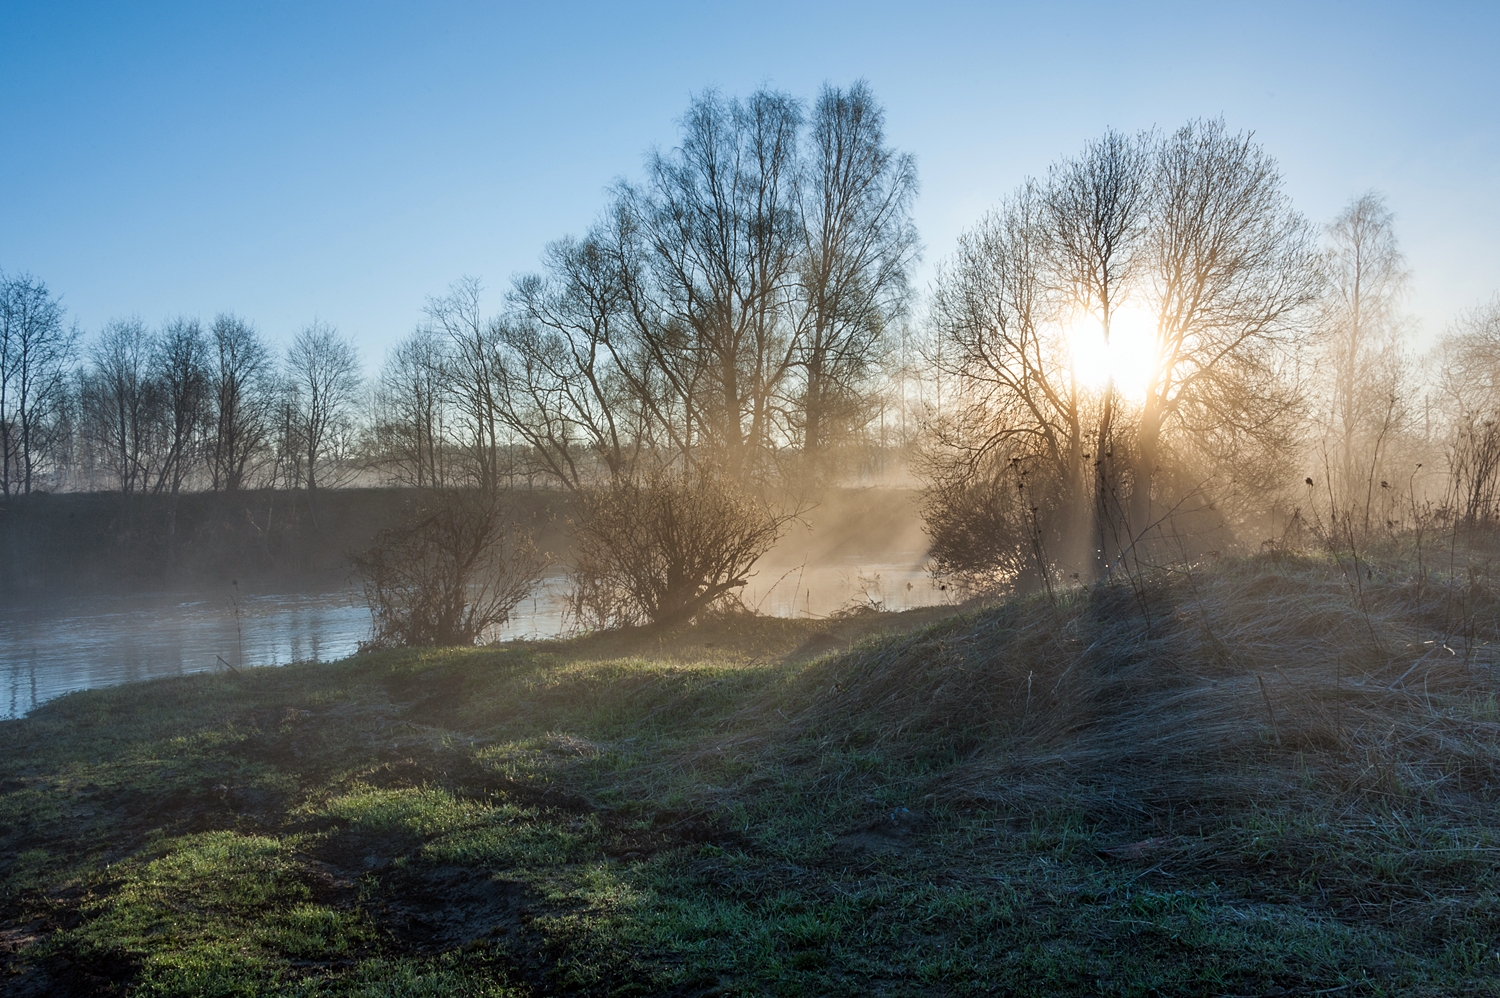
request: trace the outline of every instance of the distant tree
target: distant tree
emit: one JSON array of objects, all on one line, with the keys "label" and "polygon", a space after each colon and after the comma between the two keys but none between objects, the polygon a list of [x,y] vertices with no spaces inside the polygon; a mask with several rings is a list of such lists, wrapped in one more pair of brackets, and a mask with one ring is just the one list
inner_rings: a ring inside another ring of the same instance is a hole
[{"label": "distant tree", "polygon": [[82,409],[87,434],[122,494],[148,490],[153,476],[154,440],[163,399],[152,369],[153,337],[140,319],[111,320],[91,346],[82,391]]},{"label": "distant tree", "polygon": [[579,490],[598,478],[611,481],[630,476],[655,439],[651,425],[669,406],[660,395],[660,378],[653,375],[640,339],[632,334],[618,249],[602,226],[583,240],[562,239],[546,248],[543,274],[518,279],[510,299],[518,315],[505,329],[506,358],[502,367],[505,416],[514,434],[529,445],[541,470],[566,487]]},{"label": "distant tree", "polygon": [[328,324],[315,321],[299,332],[288,349],[285,376],[288,418],[293,435],[289,443],[298,448],[301,478],[310,495],[316,492],[320,482],[334,469],[328,466],[343,454],[340,444],[346,442],[351,428],[351,416],[361,383],[356,347]]},{"label": "distant tree", "polygon": [[1449,468],[1449,502],[1465,523],[1474,524],[1500,516],[1500,294],[1485,304],[1459,314],[1433,350],[1432,362],[1440,422],[1438,438],[1446,445]]},{"label": "distant tree", "polygon": [[1325,229],[1324,264],[1328,280],[1322,328],[1327,406],[1323,414],[1331,440],[1331,458],[1340,500],[1350,508],[1363,506],[1366,521],[1378,467],[1406,413],[1409,390],[1406,359],[1402,353],[1400,304],[1410,276],[1394,232],[1394,217],[1379,194],[1369,192],[1353,200]]},{"label": "distant tree", "polygon": [[153,491],[178,495],[189,473],[197,466],[209,401],[208,346],[199,321],[180,318],[166,323],[155,340],[150,361],[160,397],[160,446],[162,451],[156,463]]},{"label": "distant tree", "polygon": [[277,379],[269,352],[250,324],[229,313],[222,313],[214,319],[208,365],[209,426],[206,455],[213,490],[235,491],[246,487],[255,464],[268,443],[277,395]]},{"label": "distant tree", "polygon": [[375,432],[379,450],[391,467],[398,481],[421,488],[444,487],[450,478],[447,422],[449,362],[444,341],[431,326],[424,326],[393,348],[382,370],[376,391]]},{"label": "distant tree", "polygon": [[42,281],[25,273],[8,277],[0,273],[0,494],[30,493],[37,482],[39,472],[56,438],[66,404],[68,371],[78,339],[76,329],[63,326],[64,309]]},{"label": "distant tree", "polygon": [[503,360],[499,322],[484,316],[481,306],[482,287],[478,279],[466,277],[455,282],[446,295],[429,298],[425,310],[434,330],[447,339],[445,378],[449,398],[454,410],[456,443],[464,456],[468,475],[481,489],[497,493],[506,468],[508,441],[501,412],[506,403],[499,395]]},{"label": "distant tree", "polygon": [[1500,295],[1496,295],[1489,302],[1461,313],[1446,330],[1434,351],[1435,379],[1441,411],[1455,424],[1471,421],[1500,418]]}]

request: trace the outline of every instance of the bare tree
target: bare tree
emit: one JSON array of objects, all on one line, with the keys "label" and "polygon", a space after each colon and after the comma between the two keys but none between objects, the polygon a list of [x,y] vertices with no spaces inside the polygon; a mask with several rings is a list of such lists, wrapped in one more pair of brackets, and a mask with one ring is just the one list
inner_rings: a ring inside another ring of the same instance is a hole
[{"label": "bare tree", "polygon": [[470,477],[486,492],[499,491],[508,451],[501,411],[504,401],[498,393],[502,381],[503,349],[498,321],[485,317],[480,305],[482,288],[479,280],[467,276],[454,283],[446,296],[429,298],[425,310],[435,329],[448,339],[446,375],[450,400],[454,409],[457,441],[465,456]]},{"label": "bare tree", "polygon": [[245,487],[256,462],[268,443],[273,409],[277,395],[275,374],[269,352],[250,324],[228,312],[216,317],[211,330],[213,341],[209,363],[208,386],[212,423],[206,448],[211,487],[216,490],[235,491]]},{"label": "bare tree", "polygon": [[155,462],[155,476],[151,489],[177,496],[191,468],[196,467],[208,402],[207,344],[198,320],[180,318],[166,323],[154,341],[150,362],[160,395],[160,445],[162,452]]},{"label": "bare tree", "polygon": [[157,430],[162,397],[152,371],[153,338],[140,319],[113,320],[103,330],[89,351],[90,362],[83,386],[83,411],[88,433],[120,491],[127,494],[148,489],[153,476],[154,435]]},{"label": "bare tree", "polygon": [[832,441],[868,418],[868,388],[872,366],[883,354],[888,327],[905,311],[909,289],[908,275],[919,245],[909,213],[918,188],[915,161],[909,154],[899,154],[885,144],[883,112],[868,86],[861,80],[846,90],[825,86],[814,107],[810,152],[798,198],[803,245],[798,266],[801,314],[795,356],[803,374],[798,420],[805,463],[815,473]]},{"label": "bare tree", "polygon": [[[932,317],[947,359],[937,362],[951,384],[930,475],[929,518],[958,562],[969,553],[992,552],[1014,577],[1018,565],[1046,562],[1065,572],[1090,560],[1097,578],[1139,545],[1160,508],[1151,505],[1153,482],[1162,463],[1203,472],[1244,474],[1244,452],[1273,463],[1285,450],[1300,401],[1291,361],[1321,287],[1319,262],[1310,225],[1291,209],[1272,161],[1247,135],[1230,135],[1219,121],[1192,123],[1167,137],[1108,135],[1052,170],[1045,185],[1028,185],[960,242],[959,250],[940,273]],[[1081,325],[1096,325],[1106,352],[1126,309],[1150,315],[1150,342],[1134,345],[1143,355],[1144,383],[1122,394],[1112,367],[1103,385],[1083,385],[1079,377]],[[953,510],[979,508],[1008,537],[981,546],[965,539],[966,517]],[[1080,536],[1088,536],[1092,560],[1077,549]]]},{"label": "bare tree", "polygon": [[1471,525],[1495,517],[1500,506],[1500,393],[1500,294],[1488,302],[1458,315],[1434,349],[1431,359],[1439,411],[1448,451],[1450,496],[1446,500],[1462,520]]},{"label": "bare tree", "polygon": [[288,413],[295,435],[295,446],[300,450],[301,476],[311,498],[321,481],[336,473],[337,459],[342,456],[339,445],[349,432],[351,412],[361,383],[356,347],[329,325],[316,320],[299,332],[288,349],[285,374],[288,397]]},{"label": "bare tree", "polygon": [[444,343],[430,326],[422,326],[392,350],[382,370],[375,394],[374,430],[380,450],[393,467],[398,481],[421,488],[444,487],[450,476],[447,431],[447,374],[449,365]]},{"label": "bare tree", "polygon": [[[934,534],[939,559],[954,569],[967,571],[989,561],[1008,574],[1030,560],[1032,541],[1043,541],[1064,572],[1084,572],[1090,569],[1086,465],[1092,450],[1090,421],[1097,408],[1082,392],[1071,366],[1071,355],[1061,319],[1069,304],[1051,271],[1050,210],[1037,186],[1029,183],[972,230],[961,235],[957,250],[941,269],[932,302],[932,319],[941,343],[949,346],[928,360],[954,385],[934,423],[939,451],[928,470],[936,488],[928,507],[930,515],[946,522]],[[952,515],[963,521],[989,519],[989,535],[981,545],[957,522]],[[1031,495],[1023,495],[1021,471],[1030,476]],[[979,518],[973,512],[976,502],[989,510]]]},{"label": "bare tree", "polygon": [[1475,419],[1495,418],[1500,413],[1500,294],[1487,303],[1460,314],[1445,333],[1434,351],[1435,378],[1441,410],[1455,424]]},{"label": "bare tree", "polygon": [[580,489],[592,479],[614,480],[629,476],[653,438],[651,423],[667,410],[639,339],[633,334],[624,291],[620,256],[604,232],[597,231],[583,240],[564,239],[547,247],[544,273],[519,279],[510,297],[520,316],[506,328],[507,358],[501,369],[506,422],[531,448],[543,470],[565,487]]},{"label": "bare tree", "polygon": [[[1088,145],[1081,155],[1053,166],[1043,190],[1051,267],[1057,287],[1066,294],[1071,311],[1070,323],[1096,322],[1102,331],[1104,348],[1109,348],[1115,317],[1135,289],[1153,197],[1150,166],[1150,136],[1131,137],[1112,130]],[[1096,470],[1092,531],[1097,572],[1105,571],[1115,539],[1110,528],[1117,478],[1114,460],[1116,389],[1112,379],[1103,388],[1093,435],[1092,459]]]},{"label": "bare tree", "polygon": [[77,343],[77,330],[63,325],[64,308],[39,279],[25,274],[8,277],[0,273],[0,494],[31,493],[54,436],[56,418],[65,405],[67,370]]},{"label": "bare tree", "polygon": [[636,331],[670,394],[671,436],[684,462],[707,456],[733,477],[762,472],[773,449],[781,388],[795,365],[795,331],[792,322],[800,242],[796,205],[797,141],[802,116],[797,101],[785,94],[760,90],[744,101],[725,99],[713,91],[696,98],[684,119],[681,145],[670,154],[654,154],[644,186],[620,188],[623,286]]},{"label": "bare tree", "polygon": [[1149,269],[1149,297],[1156,322],[1155,353],[1136,427],[1129,530],[1134,538],[1152,524],[1151,489],[1168,429],[1176,429],[1203,454],[1232,455],[1246,437],[1276,447],[1286,443],[1290,417],[1298,413],[1296,385],[1286,378],[1285,362],[1308,323],[1323,286],[1312,226],[1291,207],[1274,160],[1245,133],[1230,134],[1222,120],[1191,121],[1155,148],[1153,218],[1144,266]]}]

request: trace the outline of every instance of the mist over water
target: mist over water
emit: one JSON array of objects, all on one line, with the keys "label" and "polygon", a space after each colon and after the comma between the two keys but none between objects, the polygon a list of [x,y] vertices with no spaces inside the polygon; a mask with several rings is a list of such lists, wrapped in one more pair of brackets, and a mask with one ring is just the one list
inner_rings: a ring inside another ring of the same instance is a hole
[{"label": "mist over water", "polygon": [[[140,680],[244,667],[277,666],[305,660],[332,661],[352,655],[371,632],[371,617],[357,587],[322,593],[261,593],[233,594],[171,593],[74,596],[0,608],[0,718],[15,718],[67,692]],[[942,602],[947,596],[922,569],[919,551],[906,560],[876,562],[845,558],[809,565],[772,564],[760,570],[745,589],[744,603],[768,615],[821,617],[853,605],[899,610]],[[493,636],[496,641],[555,637],[565,632],[565,578],[550,576]]]}]

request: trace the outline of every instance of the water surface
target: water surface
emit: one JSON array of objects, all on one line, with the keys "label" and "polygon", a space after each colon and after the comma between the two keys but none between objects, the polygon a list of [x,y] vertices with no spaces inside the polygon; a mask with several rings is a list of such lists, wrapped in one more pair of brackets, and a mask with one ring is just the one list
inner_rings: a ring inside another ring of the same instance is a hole
[{"label": "water surface", "polygon": [[[358,588],[316,593],[254,592],[87,595],[41,601],[17,601],[0,608],[0,718],[20,716],[43,702],[71,691],[145,679],[246,666],[271,666],[311,660],[330,661],[350,656],[371,633],[371,619]],[[826,563],[814,569],[799,565],[763,567],[745,590],[744,601],[761,612],[783,616],[824,616],[846,606],[867,605],[896,610],[939,603],[946,598],[913,557],[902,561],[870,564],[851,559]],[[566,630],[562,578],[550,578],[492,637],[497,640],[556,636]]]}]

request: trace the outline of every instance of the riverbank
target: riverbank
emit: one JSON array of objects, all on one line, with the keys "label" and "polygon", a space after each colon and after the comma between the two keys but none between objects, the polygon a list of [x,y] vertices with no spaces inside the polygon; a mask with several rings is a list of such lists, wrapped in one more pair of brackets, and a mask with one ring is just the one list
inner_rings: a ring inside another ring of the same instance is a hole
[{"label": "riverbank", "polygon": [[390,653],[325,664],[197,676],[73,694],[0,727],[0,901],[7,993],[80,995],[593,994],[1492,994],[1498,992],[1500,726],[1493,647],[1500,597],[1482,574],[1447,582],[1377,565],[1358,593],[1332,558],[1266,558],[1120,587],[974,609],[849,614],[831,622],[740,616],[668,636],[622,635],[461,651]]}]

